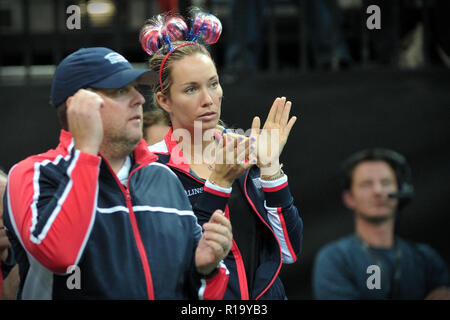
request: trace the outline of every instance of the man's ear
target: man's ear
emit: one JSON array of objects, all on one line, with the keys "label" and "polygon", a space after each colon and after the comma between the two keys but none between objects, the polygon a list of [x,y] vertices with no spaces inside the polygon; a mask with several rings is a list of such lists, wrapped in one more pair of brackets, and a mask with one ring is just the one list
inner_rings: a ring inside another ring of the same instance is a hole
[{"label": "man's ear", "polygon": [[170,114],[171,112],[171,108],[169,102],[169,98],[161,92],[160,91],[156,93],[156,99],[160,107]]},{"label": "man's ear", "polygon": [[73,99],[73,95],[71,96],[69,96],[64,103],[65,103],[66,107],[67,108],[70,104]]},{"label": "man's ear", "polygon": [[342,199],[344,203],[347,208],[353,210],[354,208],[354,200],[350,190],[346,190],[342,192]]}]

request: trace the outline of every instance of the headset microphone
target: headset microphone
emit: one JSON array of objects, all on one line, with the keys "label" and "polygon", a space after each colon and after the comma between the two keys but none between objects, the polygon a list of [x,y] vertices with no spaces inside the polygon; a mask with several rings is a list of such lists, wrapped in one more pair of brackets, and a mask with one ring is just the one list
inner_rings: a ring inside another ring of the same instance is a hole
[{"label": "headset microphone", "polygon": [[414,194],[414,188],[410,182],[406,182],[406,181],[402,184],[402,188],[397,192],[388,194],[388,198],[396,198],[402,200],[410,200],[413,198]]},{"label": "headset microphone", "polygon": [[412,199],[413,197],[413,192],[405,192],[399,191],[401,192],[392,193],[388,194],[388,198],[394,198],[407,200],[408,199]]}]

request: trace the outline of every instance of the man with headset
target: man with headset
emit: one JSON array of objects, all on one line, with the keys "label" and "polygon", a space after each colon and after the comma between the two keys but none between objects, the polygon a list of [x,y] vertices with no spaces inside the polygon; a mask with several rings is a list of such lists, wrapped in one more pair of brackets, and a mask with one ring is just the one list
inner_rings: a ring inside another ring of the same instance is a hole
[{"label": "man with headset", "polygon": [[355,226],[355,233],[324,246],[319,252],[315,261],[313,273],[313,291],[316,299],[431,299],[450,299],[450,294],[448,269],[438,253],[425,244],[416,244],[394,235],[395,214],[412,198],[413,192],[410,169],[404,157],[396,152],[385,149],[369,149],[358,152],[345,161],[343,167],[344,182],[342,198],[345,205],[354,212]]}]

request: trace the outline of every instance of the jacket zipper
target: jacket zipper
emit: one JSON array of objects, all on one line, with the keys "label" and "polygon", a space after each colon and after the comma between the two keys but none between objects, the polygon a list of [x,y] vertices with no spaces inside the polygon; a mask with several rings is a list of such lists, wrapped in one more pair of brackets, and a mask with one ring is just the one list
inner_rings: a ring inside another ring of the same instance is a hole
[{"label": "jacket zipper", "polygon": [[[126,189],[126,199],[127,205],[129,212],[129,216],[136,243],[141,260],[144,271],[145,278],[146,282],[147,292],[149,300],[154,300],[154,291],[151,273],[147,255],[139,230],[137,223],[136,217],[132,207],[131,196],[128,189]],[[130,173],[129,180],[131,176]]]},{"label": "jacket zipper", "polygon": [[246,274],[245,268],[242,261],[242,257],[237,245],[233,239],[232,242],[232,246],[231,251],[233,255],[235,258],[237,268],[238,278],[239,285],[241,293],[241,300],[250,300]]},{"label": "jacket zipper", "polygon": [[107,160],[103,156],[101,161],[105,161],[115,180],[123,194],[125,198],[127,207],[129,212],[129,217],[135,239],[136,244],[141,261],[145,277],[148,299],[153,300],[155,299],[154,295],[154,291],[151,273],[147,255],[143,243],[139,230],[137,223],[136,217],[133,208],[131,198],[129,191],[129,182],[131,178],[132,174],[144,166],[143,164],[131,171],[128,177],[127,188],[125,189],[121,182],[118,179]]},{"label": "jacket zipper", "polygon": [[[238,279],[241,295],[241,300],[249,300],[249,292],[246,274],[245,267],[243,263],[243,261],[242,256],[238,247],[233,238],[232,240],[232,244],[231,251],[235,259],[237,270],[238,275]],[[229,219],[230,219],[228,205],[227,205],[225,209],[225,216]]]},{"label": "jacket zipper", "polygon": [[282,255],[281,246],[277,237],[272,229],[267,223],[260,215],[254,204],[250,198],[247,192],[247,183],[248,177],[250,170],[249,170],[245,178],[244,185],[244,193],[252,208],[256,213],[259,218],[267,227],[272,233],[278,244],[278,245],[280,252],[280,262],[277,270],[274,275],[272,279],[265,289],[257,296],[255,300],[258,300],[270,287],[273,283],[277,277],[281,269],[282,263]]}]

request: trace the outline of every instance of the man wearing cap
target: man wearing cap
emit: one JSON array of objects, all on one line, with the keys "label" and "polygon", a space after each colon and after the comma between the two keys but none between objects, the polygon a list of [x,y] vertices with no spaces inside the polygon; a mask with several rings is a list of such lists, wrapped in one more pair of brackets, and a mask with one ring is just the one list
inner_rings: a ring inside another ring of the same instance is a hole
[{"label": "man wearing cap", "polygon": [[30,299],[222,299],[228,280],[228,273],[221,260],[228,254],[232,236],[229,221],[217,210],[202,233],[180,182],[170,170],[156,162],[157,157],[149,152],[142,135],[142,106],[145,100],[135,87],[138,82],[152,84],[156,78],[149,70],[137,70],[121,55],[107,48],[85,48],[77,51],[65,58],[56,69],[51,90],[51,102],[55,106],[62,125],[58,148],[22,160],[10,170],[6,195],[4,220],[16,259],[19,263],[21,280],[19,298]]}]

